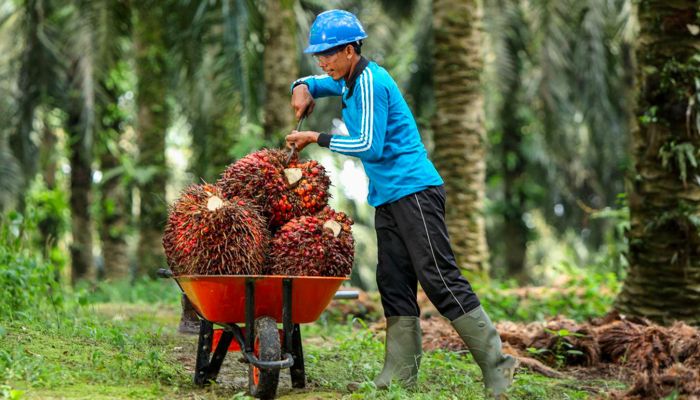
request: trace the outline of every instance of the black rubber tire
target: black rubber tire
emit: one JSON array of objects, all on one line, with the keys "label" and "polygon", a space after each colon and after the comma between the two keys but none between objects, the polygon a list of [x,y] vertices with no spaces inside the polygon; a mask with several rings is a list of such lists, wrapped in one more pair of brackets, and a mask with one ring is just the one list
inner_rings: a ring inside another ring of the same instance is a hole
[{"label": "black rubber tire", "polygon": [[[259,317],[255,323],[255,341],[259,346],[259,350],[258,359],[262,361],[280,361],[281,357],[281,351],[280,340],[276,321],[269,317]],[[251,396],[262,399],[275,399],[279,381],[280,369],[258,369],[251,364],[249,367],[249,387]],[[257,384],[256,381],[256,373],[257,375]]]}]

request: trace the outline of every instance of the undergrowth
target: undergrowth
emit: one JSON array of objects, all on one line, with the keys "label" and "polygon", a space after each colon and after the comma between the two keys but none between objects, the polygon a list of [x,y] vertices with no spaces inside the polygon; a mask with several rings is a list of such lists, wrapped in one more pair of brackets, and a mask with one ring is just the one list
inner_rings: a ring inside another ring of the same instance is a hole
[{"label": "undergrowth", "polygon": [[[23,232],[27,225],[18,214],[11,214],[0,225],[0,377],[0,398],[16,400],[29,397],[50,398],[134,398],[143,399],[170,398],[243,399],[247,388],[243,385],[232,387],[195,388],[182,360],[170,350],[193,345],[194,338],[173,336],[179,313],[179,290],[172,280],[139,280],[135,282],[103,282],[95,285],[63,286],[56,281],[55,266],[27,247]],[[467,353],[436,351],[425,354],[422,362],[418,392],[408,392],[397,386],[378,392],[370,381],[381,369],[384,352],[382,334],[374,332],[351,315],[342,316],[329,313],[317,323],[304,326],[305,354],[309,386],[306,391],[282,390],[280,399],[303,399],[312,394],[318,398],[373,399],[482,399],[481,372]],[[579,291],[576,296],[556,295],[523,299],[506,291],[513,286],[496,284],[477,290],[493,319],[529,321],[560,313],[577,319],[603,315],[610,303],[617,283],[608,276],[582,276],[569,281],[570,289]],[[511,399],[565,399],[587,398],[591,393],[575,389],[581,382],[549,379],[535,374],[519,373]],[[359,393],[348,393],[345,386],[352,381],[364,382]],[[236,362],[232,355],[227,362]]]},{"label": "undergrowth", "polygon": [[516,293],[517,286],[514,282],[504,283],[493,282],[488,285],[475,284],[474,288],[485,308],[493,320],[507,320],[523,322],[543,321],[548,318],[561,315],[579,322],[602,316],[610,311],[620,289],[620,283],[614,273],[588,273],[566,269],[561,275],[568,278],[562,285],[538,292]]},{"label": "undergrowth", "polygon": [[[356,321],[355,327],[359,325],[360,329],[353,329],[351,325],[337,326],[329,331],[318,325],[308,325],[302,333],[307,337],[321,337],[324,341],[305,348],[305,358],[309,380],[315,382],[321,387],[337,392],[345,392],[346,385],[351,382],[362,382],[359,393],[344,395],[349,399],[414,399],[423,400],[452,399],[483,399],[483,388],[481,372],[468,352],[455,352],[439,350],[426,352],[422,358],[417,391],[408,391],[395,384],[385,391],[378,391],[370,380],[381,371],[384,354],[383,335],[367,328],[362,321]],[[552,379],[522,371],[516,375],[514,386],[509,398],[513,400],[552,399],[586,399],[599,392],[575,389],[581,386],[596,387],[596,382],[587,385],[585,381],[569,379]],[[606,387],[621,388],[625,386],[617,382],[608,382]]]}]

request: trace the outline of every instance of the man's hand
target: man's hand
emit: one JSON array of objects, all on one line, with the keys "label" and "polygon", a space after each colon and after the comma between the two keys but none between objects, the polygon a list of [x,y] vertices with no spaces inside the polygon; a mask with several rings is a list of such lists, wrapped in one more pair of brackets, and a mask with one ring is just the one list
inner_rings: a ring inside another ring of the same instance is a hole
[{"label": "man's hand", "polygon": [[300,151],[304,148],[311,143],[317,143],[318,138],[321,133],[310,131],[301,131],[303,132],[296,131],[292,131],[292,133],[286,137],[287,148],[291,148],[291,144],[294,143],[296,144],[296,150]]},{"label": "man's hand", "polygon": [[306,84],[300,84],[293,89],[293,92],[291,104],[295,110],[296,114],[296,119],[298,122],[301,118],[305,109],[308,107],[307,116],[311,114],[315,106],[315,101],[311,95]]}]

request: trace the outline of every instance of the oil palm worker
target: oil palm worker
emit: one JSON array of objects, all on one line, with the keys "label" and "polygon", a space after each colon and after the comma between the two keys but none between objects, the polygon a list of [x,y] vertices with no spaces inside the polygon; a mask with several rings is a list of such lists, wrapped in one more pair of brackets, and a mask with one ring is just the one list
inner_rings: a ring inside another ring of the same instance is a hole
[{"label": "oil palm worker", "polygon": [[[369,178],[368,203],[376,208],[375,219],[378,247],[377,282],[387,322],[385,363],[382,371],[373,381],[382,390],[393,382],[408,388],[415,387],[422,353],[417,292],[418,282],[442,315],[448,318],[467,346],[482,371],[487,394],[493,398],[500,398],[510,385],[518,362],[511,356],[502,354],[500,337],[469,283],[457,267],[445,224],[445,193],[442,179],[428,158],[412,114],[394,81],[385,69],[361,56],[362,40],[368,37],[359,21],[351,12],[332,10],[318,15],[310,30],[310,44],[303,52],[313,54],[326,74],[301,78],[292,84],[292,103],[298,121],[305,109],[312,113],[316,99],[331,96],[341,96],[342,112],[349,136],[341,136],[309,131],[293,132],[285,138],[289,148],[293,142],[299,151],[312,142],[338,153],[359,158]],[[350,384],[349,390],[357,389],[360,384]]]}]

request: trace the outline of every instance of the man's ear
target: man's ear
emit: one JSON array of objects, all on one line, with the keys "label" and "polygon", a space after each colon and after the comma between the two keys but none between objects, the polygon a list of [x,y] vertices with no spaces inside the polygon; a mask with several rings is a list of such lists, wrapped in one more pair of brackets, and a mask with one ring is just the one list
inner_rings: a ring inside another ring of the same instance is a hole
[{"label": "man's ear", "polygon": [[352,46],[353,45],[347,45],[345,49],[346,57],[347,59],[351,59],[354,54],[354,50]]}]

